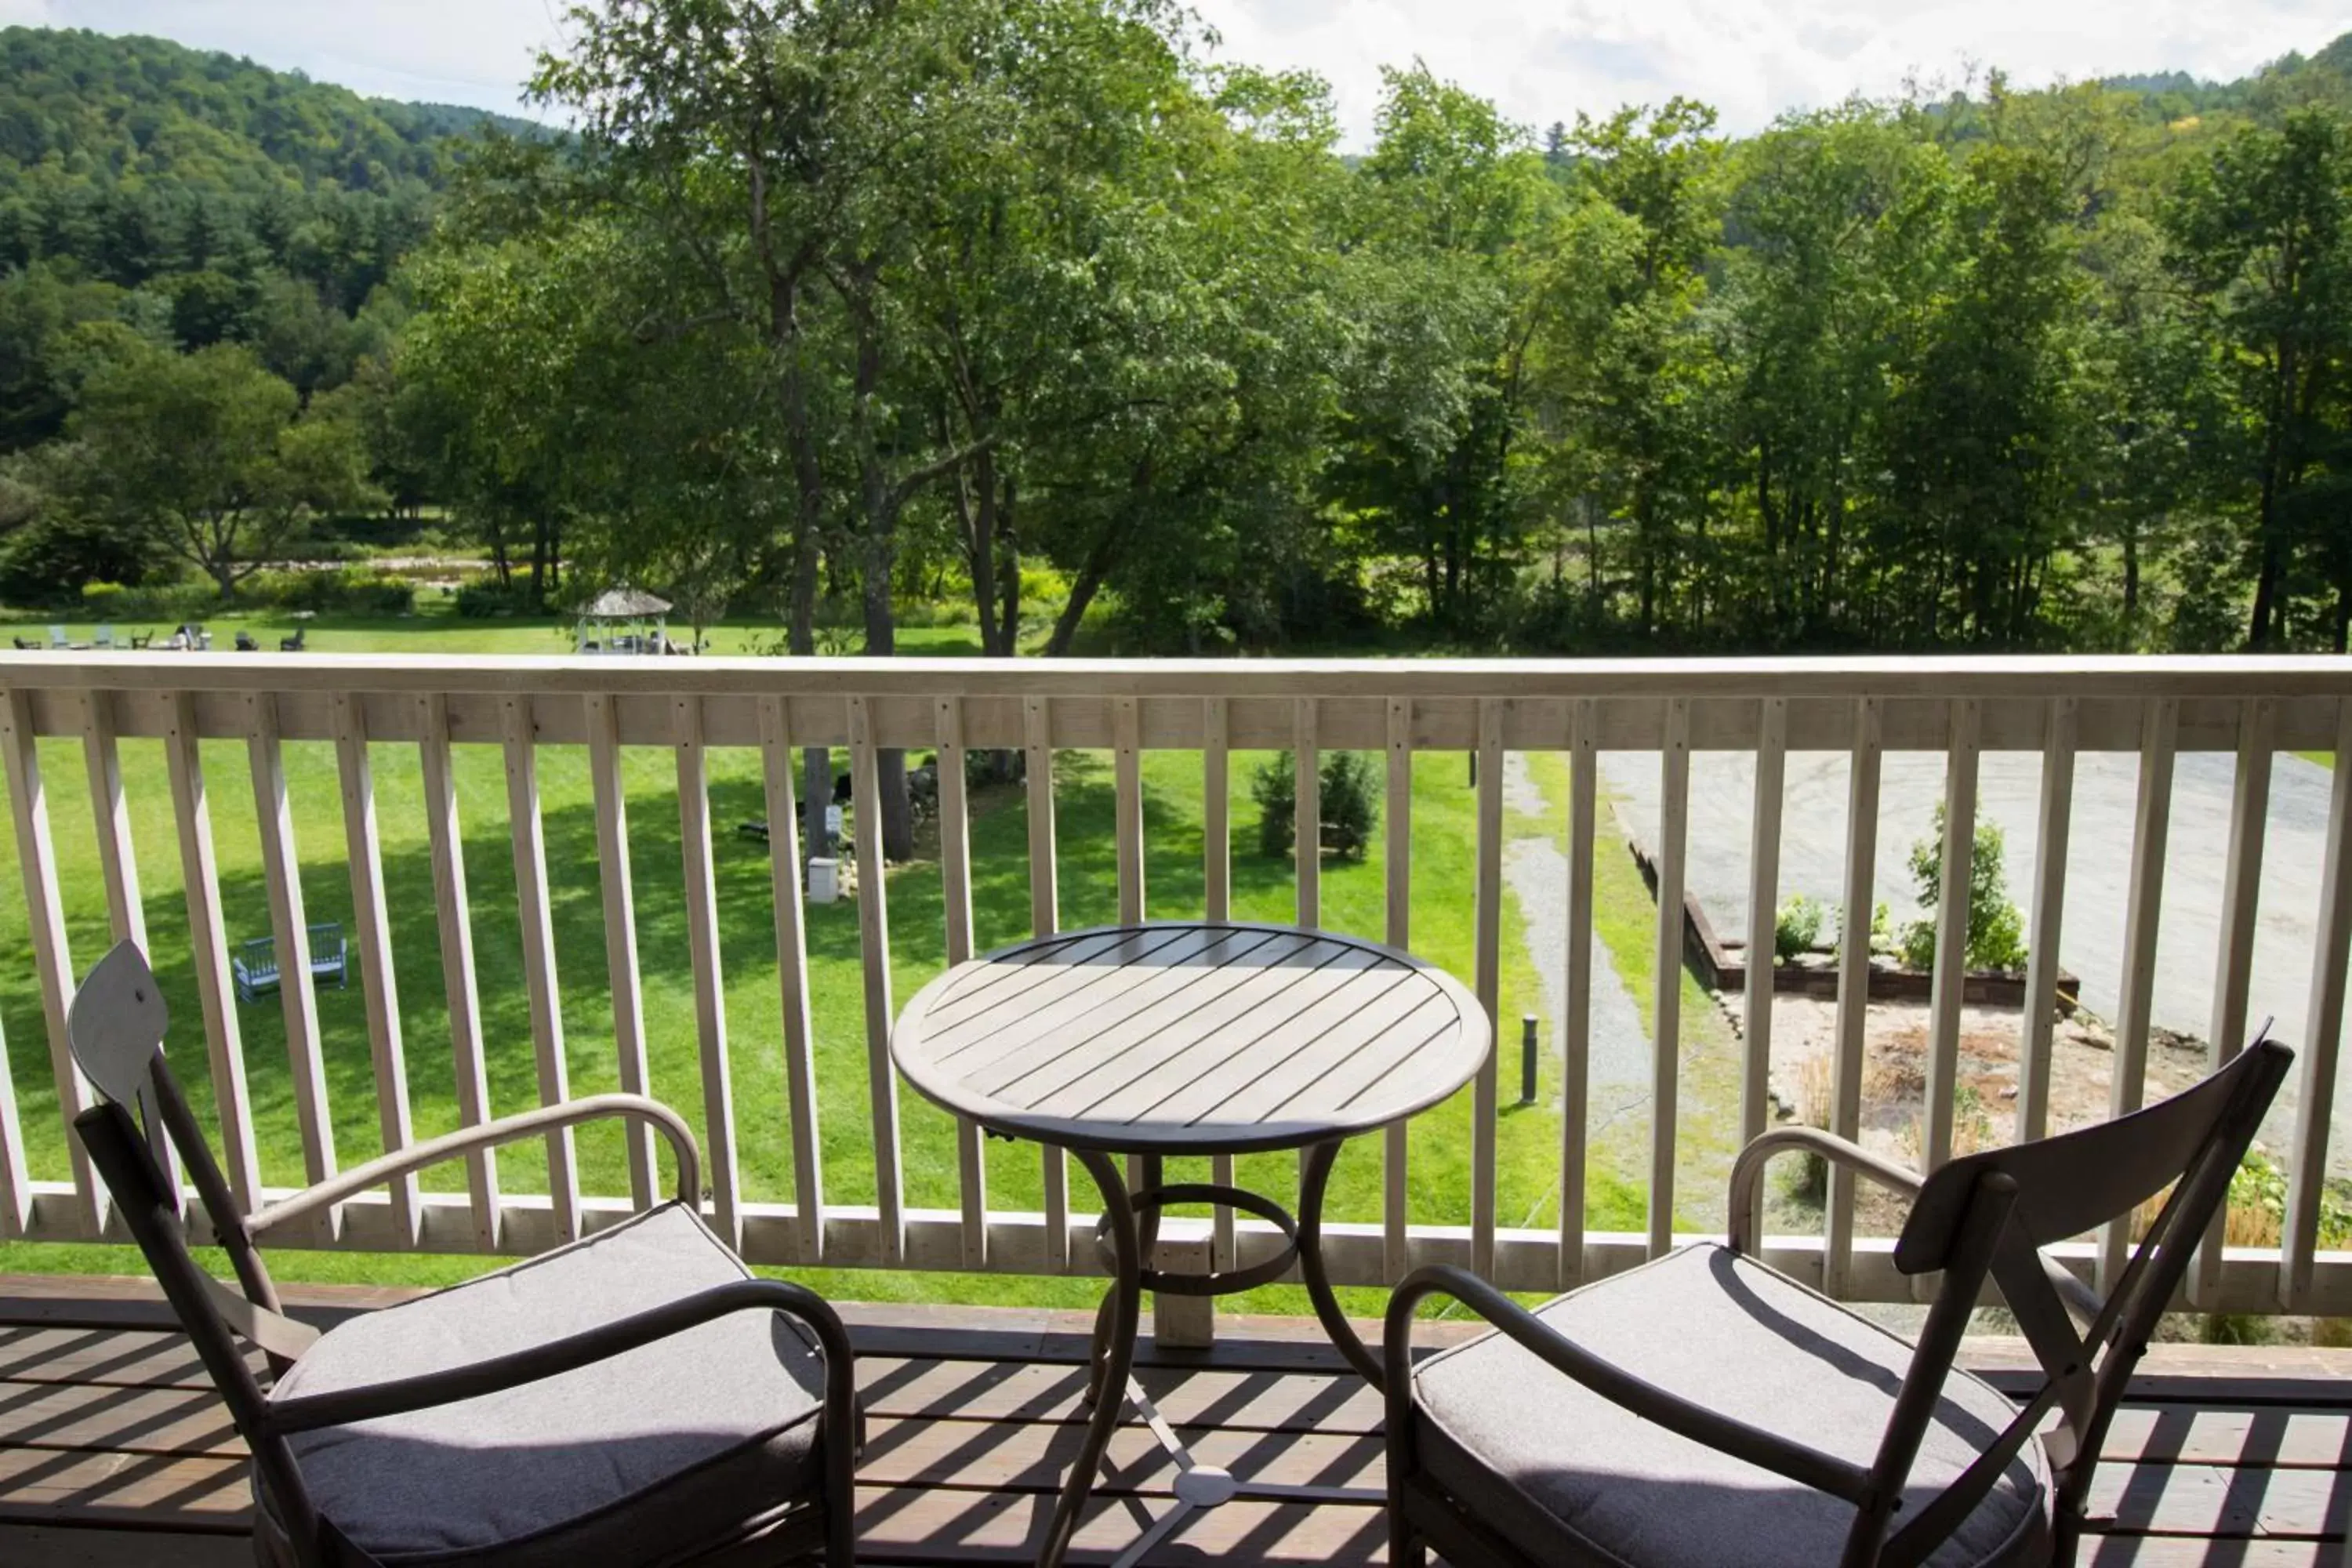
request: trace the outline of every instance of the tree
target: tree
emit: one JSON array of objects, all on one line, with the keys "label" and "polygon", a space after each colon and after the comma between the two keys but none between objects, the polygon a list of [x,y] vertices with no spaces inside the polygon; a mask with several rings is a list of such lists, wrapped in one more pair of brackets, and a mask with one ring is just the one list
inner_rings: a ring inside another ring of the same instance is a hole
[{"label": "tree", "polygon": [[299,418],[295,389],[269,373],[243,346],[222,344],[183,356],[148,348],[104,364],[86,380],[67,433],[88,451],[85,471],[93,505],[148,531],[155,542],[205,573],[226,599],[289,537],[319,514],[368,505],[363,442],[348,421]]},{"label": "tree", "polygon": [[[2200,306],[2217,351],[2236,381],[2248,433],[2247,468],[2233,488],[2248,516],[2254,587],[2245,641],[2255,649],[2284,639],[2294,557],[2307,533],[2298,502],[2319,458],[2329,401],[2339,391],[2342,360],[2352,337],[2352,136],[2339,113],[2316,106],[2294,110],[2279,128],[2243,127],[2188,166],[2162,213],[2174,269]],[[2352,570],[2335,574],[2334,643],[2342,651],[2352,624]]]}]

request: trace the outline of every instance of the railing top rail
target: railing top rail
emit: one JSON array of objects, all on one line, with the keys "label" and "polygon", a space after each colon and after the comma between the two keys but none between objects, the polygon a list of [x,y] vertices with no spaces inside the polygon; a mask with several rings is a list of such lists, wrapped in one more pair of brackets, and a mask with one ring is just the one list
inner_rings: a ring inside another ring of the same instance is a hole
[{"label": "railing top rail", "polygon": [[448,692],[708,695],[761,694],[897,696],[1373,697],[1657,698],[1918,698],[2352,697],[2352,659],[2328,656],[2062,656],[1558,659],[1076,659],[792,658],[619,658],[543,656],[52,652],[0,651],[0,685],[38,689]]}]

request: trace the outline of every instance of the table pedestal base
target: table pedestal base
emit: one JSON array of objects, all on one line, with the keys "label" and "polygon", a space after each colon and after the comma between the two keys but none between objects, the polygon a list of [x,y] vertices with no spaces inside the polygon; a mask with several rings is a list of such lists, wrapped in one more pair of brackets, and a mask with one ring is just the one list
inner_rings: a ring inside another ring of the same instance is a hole
[{"label": "table pedestal base", "polygon": [[[1221,1468],[1200,1465],[1131,1374],[1143,1290],[1213,1298],[1275,1283],[1297,1263],[1318,1319],[1351,1366],[1379,1388],[1381,1363],[1349,1324],[1329,1285],[1319,1247],[1324,1197],[1341,1140],[1307,1148],[1302,1158],[1300,1215],[1295,1219],[1274,1200],[1236,1188],[1202,1184],[1160,1184],[1160,1157],[1139,1156],[1140,1189],[1130,1194],[1115,1156],[1097,1151],[1073,1150],[1100,1188],[1105,1207],[1096,1235],[1113,1279],[1096,1319],[1086,1398],[1092,1407],[1085,1443],[1056,1504],[1039,1568],[1061,1568],[1124,1405],[1131,1403],[1178,1467],[1174,1504],[1114,1561],[1112,1568],[1129,1568],[1195,1513],[1236,1499],[1303,1501],[1383,1501],[1385,1493],[1364,1489],[1261,1483],[1236,1477]],[[1276,1257],[1245,1267],[1197,1275],[1162,1273],[1145,1265],[1155,1246],[1160,1210],[1177,1204],[1202,1204],[1241,1210],[1273,1222],[1288,1243]]]}]

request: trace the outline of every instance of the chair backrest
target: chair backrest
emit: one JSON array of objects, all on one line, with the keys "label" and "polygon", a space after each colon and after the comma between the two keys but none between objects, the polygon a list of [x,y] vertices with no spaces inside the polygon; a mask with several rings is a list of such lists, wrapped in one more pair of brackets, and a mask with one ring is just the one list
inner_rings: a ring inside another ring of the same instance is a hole
[{"label": "chair backrest", "polygon": [[[162,1048],[170,1016],[155,977],[136,943],[119,942],[86,977],[68,1012],[68,1042],[77,1066],[100,1092],[100,1101],[75,1118],[76,1130],[113,1200],[115,1212],[136,1241],[223,1398],[295,1541],[316,1541],[319,1524],[284,1436],[268,1425],[266,1399],[237,1341],[240,1335],[263,1350],[281,1373],[313,1331],[284,1317],[273,1285],[245,1228],[244,1216],[170,1071]],[[201,1201],[243,1287],[243,1297],[212,1278],[194,1259],[181,1219],[177,1193],[133,1112],[145,1115],[150,1135],[158,1126],[194,1179]]]},{"label": "chair backrest", "polygon": [[[1948,1270],[1906,1384],[1939,1390],[1987,1274],[1995,1282],[2045,1374],[2043,1386],[1976,1465],[1887,1541],[1886,1564],[1920,1562],[1979,1500],[2053,1408],[2061,1418],[2042,1436],[2054,1473],[2060,1518],[2078,1516],[2108,1423],[2159,1316],[2168,1309],[2294,1058],[2291,1050],[2260,1038],[2229,1064],[2183,1092],[2130,1115],[2063,1134],[1950,1161],[1927,1176],[1895,1248],[1894,1262],[1906,1275]],[[2170,1190],[2104,1301],[2071,1279],[2063,1295],[2038,1248],[2130,1216]],[[1981,1223],[1988,1194],[1997,1194],[2002,1219],[1990,1237]],[[1894,1468],[1906,1471],[1916,1435]],[[1886,1460],[1901,1436],[1890,1424]]]},{"label": "chair backrest", "polygon": [[68,646],[68,639],[66,628],[63,625],[53,625],[48,627],[48,634],[51,645],[58,647],[65,647]]}]

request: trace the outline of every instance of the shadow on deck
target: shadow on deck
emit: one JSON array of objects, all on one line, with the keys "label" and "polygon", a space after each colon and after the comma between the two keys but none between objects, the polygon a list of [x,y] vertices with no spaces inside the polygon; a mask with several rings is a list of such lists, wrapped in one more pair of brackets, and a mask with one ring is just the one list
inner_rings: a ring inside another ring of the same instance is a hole
[{"label": "shadow on deck", "polygon": [[[0,1278],[0,1562],[20,1568],[248,1564],[249,1500],[239,1443],[194,1357],[149,1285],[139,1281]],[[911,1564],[1032,1562],[1060,1479],[1078,1445],[1088,1315],[975,1308],[846,1307],[869,1426],[858,1497],[862,1562]],[[2352,1499],[2352,1352],[2158,1346],[2110,1435],[2092,1500],[2103,1533],[2082,1554],[2089,1564],[2228,1564],[2263,1568],[2342,1563]],[[1200,1459],[1269,1483],[1347,1490],[1310,1501],[1239,1500],[1196,1515],[1146,1559],[1150,1563],[1364,1564],[1385,1561],[1380,1399],[1347,1369],[1310,1321],[1228,1318],[1213,1351],[1139,1349],[1139,1378]],[[1175,1467],[1138,1419],[1122,1429],[1072,1560],[1105,1563],[1172,1505]],[[317,1289],[294,1292],[301,1315],[326,1321],[397,1298],[394,1291]],[[1969,1363],[2016,1392],[2028,1386],[2019,1348],[1990,1341],[1973,1343]],[[1464,1336],[1460,1325],[1433,1324],[1421,1336],[1433,1347]]]}]

